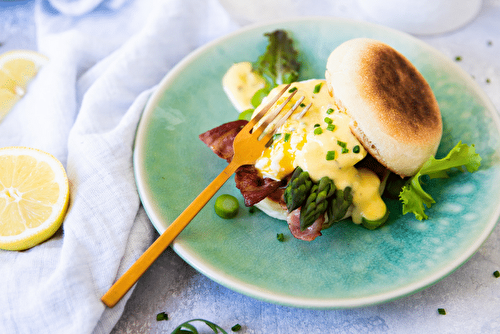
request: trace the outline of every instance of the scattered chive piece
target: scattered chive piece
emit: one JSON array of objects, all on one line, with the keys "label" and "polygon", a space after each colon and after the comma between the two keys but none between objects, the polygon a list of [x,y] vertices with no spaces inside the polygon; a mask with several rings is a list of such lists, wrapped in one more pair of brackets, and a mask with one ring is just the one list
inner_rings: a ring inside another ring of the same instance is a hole
[{"label": "scattered chive piece", "polygon": [[235,332],[240,330],[241,329],[241,325],[239,324],[237,324],[232,327],[231,328],[232,331]]},{"label": "scattered chive piece", "polygon": [[360,149],[359,145],[355,145],[357,146],[354,146],[352,150],[354,154],[355,153],[359,153],[360,151]]},{"label": "scattered chive piece", "polygon": [[313,93],[316,94],[320,92],[322,85],[322,83],[317,84],[314,88],[314,89]]},{"label": "scattered chive piece", "polygon": [[320,124],[316,123],[314,126],[314,128],[320,127]]},{"label": "scattered chive piece", "polygon": [[490,39],[487,43],[488,47],[489,46],[493,45],[493,43]]},{"label": "scattered chive piece", "polygon": [[495,278],[499,278],[500,277],[500,273],[498,270],[494,272],[493,275]]},{"label": "scattered chive piece", "polygon": [[446,312],[444,308],[438,308],[438,313],[441,315],[446,315]]},{"label": "scattered chive piece", "polygon": [[326,113],[329,114],[333,113],[335,111],[331,108],[330,108],[328,109],[327,109]]},{"label": "scattered chive piece", "polygon": [[326,160],[328,161],[335,160],[336,154],[336,152],[334,151],[328,151],[326,155]]},{"label": "scattered chive piece", "polygon": [[252,214],[256,212],[257,212],[257,211],[256,207],[252,206],[249,208],[249,213]]},{"label": "scattered chive piece", "polygon": [[299,89],[297,87],[293,87],[287,91],[290,93],[294,93],[293,92]]},{"label": "scattered chive piece", "polygon": [[304,108],[306,106],[303,102],[302,104],[301,102],[300,107]]},{"label": "scattered chive piece", "polygon": [[342,146],[342,150],[341,153],[344,154],[349,152],[349,150],[347,148],[343,147]]},{"label": "scattered chive piece", "polygon": [[331,118],[327,117],[325,117],[324,120],[327,124],[332,124],[333,122],[333,120]]},{"label": "scattered chive piece", "polygon": [[157,314],[156,319],[158,321],[168,320],[168,314],[164,313],[166,312],[162,312]]},{"label": "scattered chive piece", "polygon": [[278,233],[276,236],[277,240],[281,242],[285,241],[284,240],[284,234],[282,233]]},{"label": "scattered chive piece", "polygon": [[274,142],[276,140],[277,140],[281,137],[281,133],[278,133],[274,134],[272,138]]},{"label": "scattered chive piece", "polygon": [[319,135],[323,133],[322,129],[320,127],[316,127],[314,130],[314,134],[317,135]]},{"label": "scattered chive piece", "polygon": [[455,59],[455,61],[461,61],[462,59],[462,57],[460,56],[456,56]]},{"label": "scattered chive piece", "polygon": [[336,126],[334,124],[330,124],[327,126],[327,130],[332,131],[334,131]]},{"label": "scattered chive piece", "polygon": [[290,133],[286,133],[284,137],[284,141],[287,142],[290,140],[291,134]]},{"label": "scattered chive piece", "polygon": [[337,140],[337,144],[343,148],[346,148],[347,143],[343,142],[339,140]]},{"label": "scattered chive piece", "polygon": [[490,83],[491,82],[489,78],[487,78],[486,81],[486,83]]}]

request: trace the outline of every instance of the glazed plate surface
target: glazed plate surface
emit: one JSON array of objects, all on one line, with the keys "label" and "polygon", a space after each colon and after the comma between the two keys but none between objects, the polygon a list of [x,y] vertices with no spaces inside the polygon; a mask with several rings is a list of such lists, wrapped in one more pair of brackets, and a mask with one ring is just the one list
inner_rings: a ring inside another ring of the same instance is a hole
[{"label": "glazed plate surface", "polygon": [[[285,222],[273,219],[260,212],[250,213],[245,206],[232,177],[173,243],[173,249],[187,262],[206,276],[231,289],[256,298],[279,304],[299,307],[326,308],[354,307],[380,303],[413,293],[438,281],[467,261],[478,249],[494,228],[499,216],[500,203],[499,122],[497,112],[473,79],[451,60],[423,42],[404,33],[371,24],[332,18],[305,18],[250,27],[215,41],[195,51],[176,66],[162,81],[146,107],[137,132],[134,155],[135,175],[141,200],[155,228],[161,233],[225,166],[226,162],[220,159],[197,138],[199,134],[219,125],[236,119],[238,115],[223,91],[221,80],[227,69],[235,62],[256,60],[268,45],[264,33],[283,28],[290,33],[300,54],[302,66],[300,79],[324,78],[326,59],[332,50],[346,40],[358,37],[374,38],[389,44],[404,54],[421,72],[432,87],[442,112],[444,133],[437,156],[442,157],[459,141],[474,145],[483,159],[481,169],[474,173],[455,173],[448,179],[429,181],[424,187],[438,202],[426,211],[429,220],[419,221],[411,214],[402,215],[400,202],[389,200],[390,217],[387,225],[375,231],[369,231],[346,220],[323,232],[322,236],[311,242],[293,239]],[[216,215],[213,208],[215,198],[222,193],[232,194],[240,200],[240,213],[235,219],[225,220]],[[275,236],[279,233],[285,234],[285,242],[279,242]]]}]

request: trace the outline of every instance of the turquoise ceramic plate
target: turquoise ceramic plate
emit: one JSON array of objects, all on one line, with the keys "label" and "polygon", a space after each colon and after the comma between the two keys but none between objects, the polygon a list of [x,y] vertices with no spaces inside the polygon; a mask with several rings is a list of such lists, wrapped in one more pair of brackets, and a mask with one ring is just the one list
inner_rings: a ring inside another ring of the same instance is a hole
[{"label": "turquoise ceramic plate", "polygon": [[[296,43],[303,64],[301,79],[324,77],[326,60],[331,51],[342,42],[355,37],[370,37],[386,42],[405,54],[424,75],[434,90],[441,109],[444,123],[444,134],[438,156],[442,156],[460,140],[474,144],[484,160],[480,171],[473,173],[457,173],[451,179],[431,181],[425,187],[438,202],[427,211],[430,220],[418,221],[411,215],[402,216],[399,202],[390,202],[390,224],[372,232],[345,220],[327,230],[313,242],[305,242],[292,238],[285,222],[273,219],[260,212],[251,214],[245,206],[232,178],[218,192],[232,194],[240,199],[241,209],[236,219],[223,220],[213,212],[214,197],[175,241],[173,248],[185,261],[210,278],[231,289],[256,298],[280,304],[302,307],[329,308],[362,306],[382,302],[412,293],[438,281],[467,261],[491,233],[499,217],[500,199],[499,126],[499,121],[493,106],[471,78],[452,61],[431,47],[406,34],[371,24],[328,18],[306,18],[247,28],[211,43],[191,54],[164,78],[146,108],[138,130],[134,157],[136,178],[141,199],[154,226],[161,233],[226,165],[197,138],[200,133],[236,118],[237,113],[222,90],[221,79],[228,67],[235,62],[255,60],[265,49],[268,40],[262,34],[279,28],[288,30]],[[285,233],[285,243],[276,239],[277,233]]]}]

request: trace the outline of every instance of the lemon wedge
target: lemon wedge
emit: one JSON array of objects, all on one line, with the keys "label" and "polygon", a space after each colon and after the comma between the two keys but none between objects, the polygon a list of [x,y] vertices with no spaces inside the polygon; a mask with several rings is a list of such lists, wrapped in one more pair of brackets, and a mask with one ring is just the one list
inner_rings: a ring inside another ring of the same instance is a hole
[{"label": "lemon wedge", "polygon": [[50,154],[37,149],[24,147],[9,147],[0,149],[0,248],[8,250],[22,250],[30,248],[49,238],[58,230],[62,223],[66,213],[69,201],[69,185],[66,173],[61,163]]},{"label": "lemon wedge", "polygon": [[13,50],[0,55],[0,122],[5,116],[26,92],[27,87],[29,83],[37,74],[41,66],[47,63],[48,58],[41,54],[30,50]]}]

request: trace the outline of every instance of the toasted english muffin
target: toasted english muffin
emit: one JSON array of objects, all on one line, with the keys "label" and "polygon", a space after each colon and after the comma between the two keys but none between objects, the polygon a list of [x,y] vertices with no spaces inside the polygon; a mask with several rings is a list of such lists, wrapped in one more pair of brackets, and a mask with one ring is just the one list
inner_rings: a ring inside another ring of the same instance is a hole
[{"label": "toasted english muffin", "polygon": [[403,177],[414,175],[428,159],[436,153],[442,134],[442,121],[438,104],[430,86],[413,64],[400,53],[388,45],[376,40],[365,38],[356,38],[343,43],[330,54],[327,62],[325,76],[330,93],[339,107],[343,108],[352,119],[351,130],[369,153],[390,170]]}]

